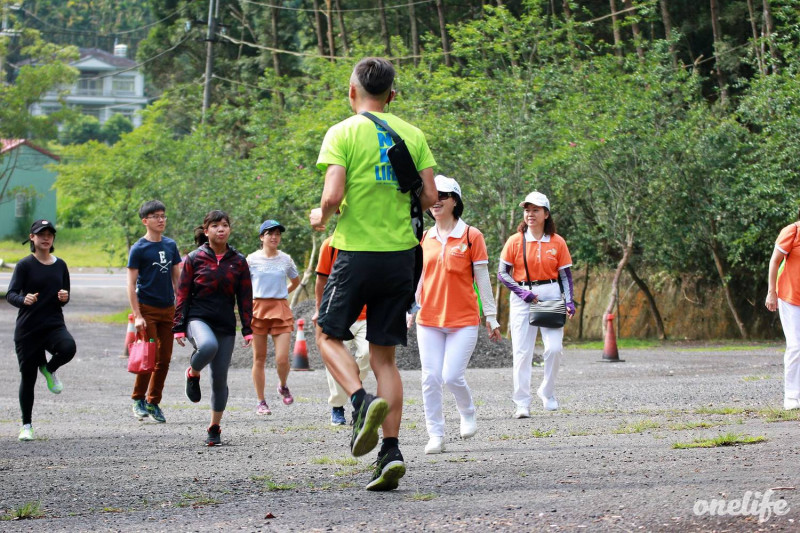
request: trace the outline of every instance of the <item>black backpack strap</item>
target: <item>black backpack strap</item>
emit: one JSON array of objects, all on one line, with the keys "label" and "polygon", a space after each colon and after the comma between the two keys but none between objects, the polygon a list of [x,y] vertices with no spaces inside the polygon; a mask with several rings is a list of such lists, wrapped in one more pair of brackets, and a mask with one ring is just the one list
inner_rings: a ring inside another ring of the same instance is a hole
[{"label": "black backpack strap", "polygon": [[366,111],[359,113],[372,121],[376,124],[380,126],[388,132],[395,144],[402,141],[402,138],[389,126],[387,122]]},{"label": "black backpack strap", "polygon": [[472,274],[473,282],[475,278],[474,269],[474,263],[472,262],[471,247],[471,242],[469,236],[470,227],[471,226],[467,225],[466,235],[467,239],[468,248],[470,251],[470,257]]},{"label": "black backpack strap", "polygon": [[526,278],[529,283],[531,282],[527,262],[527,258],[526,251],[527,245],[526,241],[525,230],[521,231],[522,240],[522,244],[523,262],[526,274]]}]

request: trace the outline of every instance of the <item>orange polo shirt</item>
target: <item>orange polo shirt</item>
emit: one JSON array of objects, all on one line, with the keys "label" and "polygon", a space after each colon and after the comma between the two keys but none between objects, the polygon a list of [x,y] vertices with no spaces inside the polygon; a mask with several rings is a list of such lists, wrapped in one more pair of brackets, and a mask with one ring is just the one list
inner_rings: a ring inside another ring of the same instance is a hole
[{"label": "orange polo shirt", "polygon": [[[557,234],[543,236],[541,241],[527,241],[526,250],[530,281],[539,281],[557,279],[559,270],[572,265],[571,255],[564,239]],[[518,232],[507,240],[501,253],[501,260],[513,267],[512,276],[515,281],[522,282],[527,281],[522,249],[523,234]]]},{"label": "orange polo shirt", "polygon": [[444,243],[440,241],[435,227],[427,231],[421,243],[423,250],[423,282],[419,301],[421,308],[417,317],[417,323],[424,326],[455,328],[478,325],[480,320],[477,296],[473,287],[472,264],[488,263],[488,255],[483,234],[460,219]]},{"label": "orange polo shirt", "polygon": [[798,224],[794,223],[783,228],[780,233],[774,246],[785,255],[785,262],[783,270],[779,276],[777,282],[777,293],[779,298],[793,305],[800,305],[800,239],[798,239]]},{"label": "orange polo shirt", "polygon": [[[330,276],[333,264],[338,254],[338,249],[331,247],[330,244],[332,237],[328,237],[323,242],[321,246],[316,272],[319,275]],[[366,315],[367,309],[365,305],[357,319],[358,321],[366,320]]]}]

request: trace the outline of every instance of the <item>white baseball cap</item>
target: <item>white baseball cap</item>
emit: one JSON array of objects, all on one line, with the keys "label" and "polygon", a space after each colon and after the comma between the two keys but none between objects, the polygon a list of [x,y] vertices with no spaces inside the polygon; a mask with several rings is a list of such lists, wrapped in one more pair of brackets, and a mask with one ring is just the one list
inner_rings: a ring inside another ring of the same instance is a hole
[{"label": "white baseball cap", "polygon": [[527,204],[530,204],[548,209],[549,212],[550,208],[550,204],[547,196],[537,191],[535,191],[528,194],[525,198],[518,206],[523,207]]},{"label": "white baseball cap", "polygon": [[457,194],[463,201],[461,189],[459,185],[456,180],[447,177],[443,175],[436,175],[434,179],[437,191],[442,192],[451,192]]}]

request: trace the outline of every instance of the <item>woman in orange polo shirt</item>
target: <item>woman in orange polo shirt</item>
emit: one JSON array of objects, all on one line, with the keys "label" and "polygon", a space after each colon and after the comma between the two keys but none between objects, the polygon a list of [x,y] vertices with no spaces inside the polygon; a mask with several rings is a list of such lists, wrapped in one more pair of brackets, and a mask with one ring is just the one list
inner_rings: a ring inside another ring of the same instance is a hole
[{"label": "woman in orange polo shirt", "polygon": [[480,313],[473,282],[477,282],[489,335],[492,340],[501,339],[488,271],[488,256],[482,232],[461,220],[464,207],[460,187],[455,180],[439,175],[434,178],[439,198],[429,211],[437,223],[424,234],[421,244],[423,248],[423,273],[418,286],[417,299],[421,307],[417,316],[417,338],[421,361],[423,398],[429,441],[425,448],[426,455],[444,452],[445,428],[443,409],[443,385],[454,395],[461,420],[460,433],[462,438],[471,438],[477,431],[475,409],[470,390],[465,379],[465,372],[476,343],[480,327]]},{"label": "woman in orange polo shirt", "polygon": [[[778,310],[786,341],[786,350],[784,356],[784,410],[800,409],[800,213],[798,213],[798,221],[783,228],[778,236],[769,265],[768,280],[768,292],[765,304],[770,311]],[[779,264],[786,259],[782,273],[778,276]]]},{"label": "woman in orange polo shirt", "polygon": [[[497,278],[510,290],[510,323],[513,357],[513,400],[516,405],[515,418],[529,418],[530,401],[531,364],[537,332],[541,330],[544,347],[544,378],[537,392],[546,410],[558,410],[558,403],[554,395],[554,386],[559,367],[559,360],[562,350],[563,328],[539,328],[529,324],[529,305],[535,301],[558,300],[564,293],[569,319],[575,314],[571,268],[572,261],[566,242],[555,231],[555,225],[550,214],[550,202],[544,194],[532,191],[519,205],[524,209],[523,221],[519,225],[516,233],[507,240],[502,251]],[[523,257],[523,242],[526,248]]]}]

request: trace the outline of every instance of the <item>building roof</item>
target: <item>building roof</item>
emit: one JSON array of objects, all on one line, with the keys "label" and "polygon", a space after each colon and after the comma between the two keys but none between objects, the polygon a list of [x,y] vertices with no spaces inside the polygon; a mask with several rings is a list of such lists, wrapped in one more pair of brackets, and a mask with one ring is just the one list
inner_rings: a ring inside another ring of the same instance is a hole
[{"label": "building roof", "polygon": [[110,65],[120,68],[128,68],[136,66],[136,62],[126,57],[117,56],[101,49],[93,48],[79,48],[80,56],[79,61],[92,57]]},{"label": "building roof", "polygon": [[4,154],[24,145],[41,153],[46,156],[60,162],[60,157],[34,144],[26,139],[0,139],[0,155]]}]

